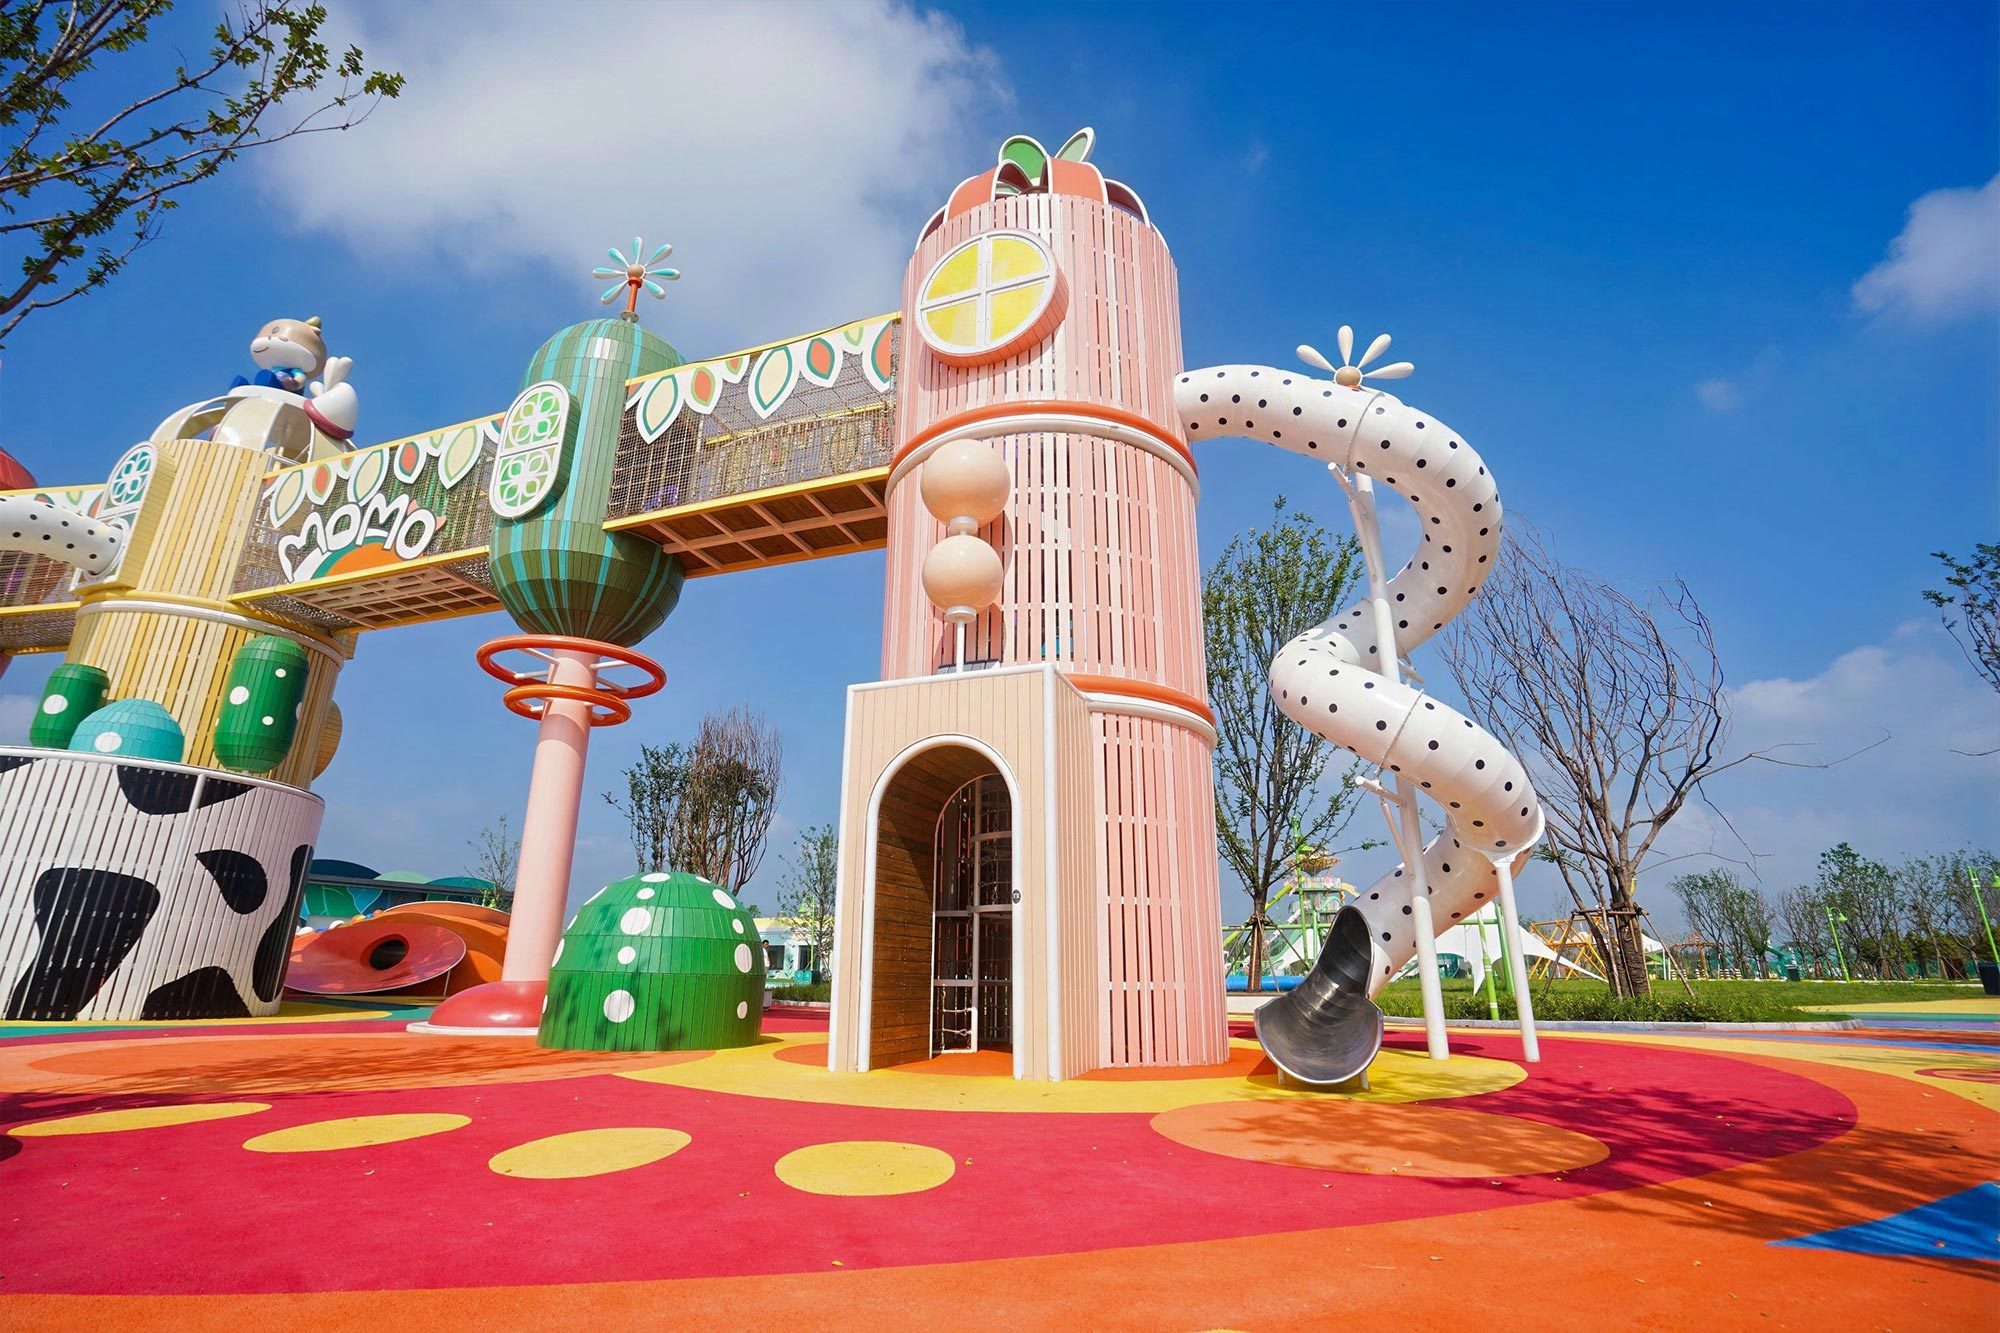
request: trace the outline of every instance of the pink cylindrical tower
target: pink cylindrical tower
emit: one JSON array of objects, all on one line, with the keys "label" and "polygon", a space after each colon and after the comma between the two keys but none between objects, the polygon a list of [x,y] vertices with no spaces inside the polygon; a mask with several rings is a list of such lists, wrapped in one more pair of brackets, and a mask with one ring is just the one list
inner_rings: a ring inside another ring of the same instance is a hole
[{"label": "pink cylindrical tower", "polygon": [[926,228],[905,275],[897,450],[886,499],[889,523],[883,678],[896,681],[954,671],[954,630],[925,596],[924,557],[946,533],[919,498],[919,472],[928,454],[955,439],[985,440],[1002,455],[1012,479],[1005,510],[979,532],[1003,556],[1001,597],[968,626],[964,668],[1054,666],[1089,702],[1097,845],[1093,883],[1060,885],[1063,896],[1088,893],[1097,992],[1093,1066],[1219,1063],[1227,1056],[1211,768],[1214,731],[1206,703],[1196,523],[1197,476],[1171,401],[1181,356],[1176,266],[1137,196],[1084,161],[1060,156],[1037,163],[1011,140],[997,169],[964,182]]}]

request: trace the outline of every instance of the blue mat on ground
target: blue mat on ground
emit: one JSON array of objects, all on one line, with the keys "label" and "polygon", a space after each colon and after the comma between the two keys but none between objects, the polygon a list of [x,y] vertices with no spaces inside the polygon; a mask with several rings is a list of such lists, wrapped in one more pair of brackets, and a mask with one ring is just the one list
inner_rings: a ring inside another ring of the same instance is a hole
[{"label": "blue mat on ground", "polygon": [[1935,1257],[2000,1262],[2000,1184],[1986,1183],[1889,1217],[1776,1243],[1784,1246],[1826,1249],[1886,1257]]}]

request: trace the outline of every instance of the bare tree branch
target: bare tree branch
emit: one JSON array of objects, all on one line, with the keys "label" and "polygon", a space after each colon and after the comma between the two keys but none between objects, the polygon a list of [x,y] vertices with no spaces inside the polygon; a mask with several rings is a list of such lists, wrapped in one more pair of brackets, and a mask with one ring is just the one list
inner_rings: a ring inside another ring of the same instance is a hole
[{"label": "bare tree branch", "polygon": [[1729,702],[1713,625],[1686,584],[1675,579],[1634,596],[1561,561],[1532,528],[1516,521],[1481,595],[1443,635],[1442,650],[1475,719],[1517,751],[1545,802],[1548,846],[1581,913],[1608,922],[1605,954],[1618,994],[1648,991],[1637,894],[1640,871],[1665,862],[1654,854],[1658,838],[1691,801],[1708,805],[1705,782],[1751,760],[1817,767],[1762,751],[1728,757]]}]

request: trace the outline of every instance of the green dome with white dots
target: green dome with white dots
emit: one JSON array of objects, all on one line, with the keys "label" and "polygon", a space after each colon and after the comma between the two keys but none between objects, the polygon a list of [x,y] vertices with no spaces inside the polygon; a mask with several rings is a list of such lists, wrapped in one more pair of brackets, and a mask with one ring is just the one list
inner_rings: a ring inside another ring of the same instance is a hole
[{"label": "green dome with white dots", "polygon": [[719,1049],[753,1044],[760,1036],[764,979],[762,948],[754,917],[724,888],[693,874],[654,872],[608,884],[578,909],[565,931],[551,970],[537,1043],[554,1049],[647,1050]]}]

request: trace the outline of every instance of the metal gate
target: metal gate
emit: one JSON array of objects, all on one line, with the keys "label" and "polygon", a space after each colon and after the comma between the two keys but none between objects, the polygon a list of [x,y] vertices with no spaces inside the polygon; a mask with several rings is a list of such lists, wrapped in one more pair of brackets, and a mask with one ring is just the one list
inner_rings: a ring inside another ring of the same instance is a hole
[{"label": "metal gate", "polygon": [[995,773],[966,783],[947,801],[939,821],[935,852],[931,1049],[933,1054],[1011,1047],[1012,839],[1011,804],[1004,779]]}]

